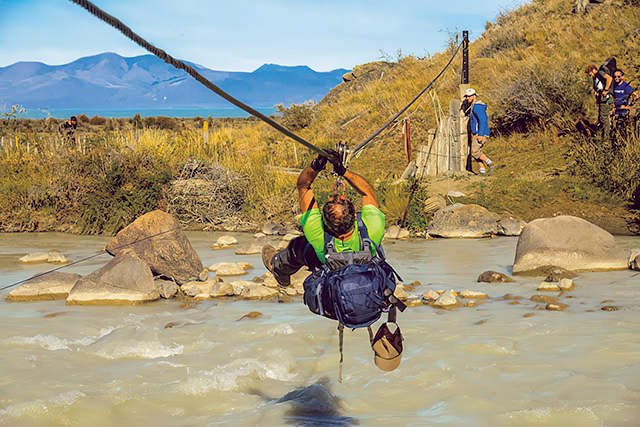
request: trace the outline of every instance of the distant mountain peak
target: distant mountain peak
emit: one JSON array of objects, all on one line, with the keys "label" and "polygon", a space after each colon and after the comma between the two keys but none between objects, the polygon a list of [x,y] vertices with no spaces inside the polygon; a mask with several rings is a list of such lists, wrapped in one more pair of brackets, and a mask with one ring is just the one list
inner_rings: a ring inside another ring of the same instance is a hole
[{"label": "distant mountain peak", "polygon": [[[102,109],[117,110],[173,108],[229,108],[230,104],[187,75],[184,70],[179,70],[152,55],[145,55],[127,58],[112,52],[107,52],[82,58],[68,64],[53,66],[40,63],[17,63],[0,69],[0,104],[11,105],[17,104],[29,109]],[[254,107],[260,108],[303,103],[308,100],[320,101],[330,90],[342,82],[342,76],[347,70],[341,69],[325,72],[317,72],[306,66],[285,66],[274,64],[265,64],[251,73],[217,71],[193,64],[202,75],[231,95]]]}]

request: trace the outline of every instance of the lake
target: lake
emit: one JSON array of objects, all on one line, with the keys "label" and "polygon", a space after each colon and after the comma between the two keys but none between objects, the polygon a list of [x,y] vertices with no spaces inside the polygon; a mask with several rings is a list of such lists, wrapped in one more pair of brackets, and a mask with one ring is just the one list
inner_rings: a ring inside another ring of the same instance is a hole
[{"label": "lake", "polygon": [[[580,274],[574,278],[575,289],[559,298],[570,306],[564,311],[548,311],[530,299],[543,278],[515,276],[516,283],[477,283],[477,276],[489,269],[511,275],[517,237],[501,237],[492,239],[446,239],[385,242],[387,256],[407,284],[419,280],[415,295],[433,290],[472,290],[487,293],[491,299],[474,307],[440,310],[427,306],[413,307],[398,315],[405,348],[400,368],[388,373],[375,367],[366,330],[345,331],[343,382],[338,383],[338,335],[335,322],[310,313],[299,298],[288,304],[257,301],[210,300],[186,305],[176,299],[129,307],[66,306],[64,301],[5,303],[9,290],[2,291],[0,345],[0,424],[14,426],[120,425],[195,426],[353,425],[379,426],[637,426],[640,409],[640,338],[640,277],[632,270]],[[93,255],[107,244],[109,237],[19,233],[0,235],[0,288],[52,268],[46,264],[22,265],[18,258],[28,253],[57,249],[74,261]],[[259,255],[239,256],[232,250],[211,250],[211,246],[223,233],[186,232],[206,267],[218,261],[247,261],[255,267],[242,281],[266,273]],[[335,396],[336,412],[301,411],[300,405],[287,399],[277,400],[291,391],[321,383]],[[111,257],[103,255],[65,269],[85,275],[105,264]],[[640,247],[640,238],[623,236],[615,239],[625,249]],[[250,234],[232,234],[242,243],[254,239]],[[241,318],[254,310],[263,314],[256,318]],[[519,300],[501,298],[508,293],[523,298]],[[603,306],[616,306],[618,311],[603,311]]]},{"label": "lake", "polygon": [[[190,118],[199,117],[206,118],[210,117],[217,118],[227,118],[249,117],[249,114],[238,108],[208,109],[154,109],[120,110],[99,110],[83,109],[78,109],[51,110],[43,109],[30,109],[23,113],[17,114],[17,118],[36,119],[45,119],[51,117],[57,119],[68,119],[72,116],[76,116],[84,114],[89,117],[97,116],[108,118],[132,118],[138,113],[143,117],[154,117],[161,116],[183,118]],[[272,107],[256,108],[256,110],[267,116],[274,114],[277,110]]]}]

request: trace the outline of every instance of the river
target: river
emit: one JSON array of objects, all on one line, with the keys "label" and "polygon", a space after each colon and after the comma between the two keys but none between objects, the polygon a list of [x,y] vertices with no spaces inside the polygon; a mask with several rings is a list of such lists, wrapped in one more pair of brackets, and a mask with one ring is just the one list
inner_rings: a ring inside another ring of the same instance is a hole
[{"label": "river", "polygon": [[[477,283],[477,276],[488,269],[510,274],[518,238],[413,240],[385,244],[388,257],[406,283],[418,281],[417,295],[430,290],[472,290],[487,293],[491,299],[474,307],[438,310],[428,306],[413,307],[398,316],[406,346],[400,367],[393,372],[380,371],[374,364],[366,330],[345,331],[343,382],[338,383],[338,336],[335,322],[310,313],[300,299],[286,305],[268,302],[211,300],[187,305],[176,299],[129,307],[66,306],[64,301],[5,303],[9,289],[1,292],[0,311],[0,424],[14,426],[127,426],[131,425],[184,426],[364,425],[369,426],[636,426],[640,424],[640,335],[638,324],[640,293],[638,273],[631,270],[582,274],[574,279],[576,286],[562,301],[570,305],[564,312],[548,311],[529,300],[543,278],[518,278],[516,283]],[[92,255],[105,246],[108,237],[43,234],[0,234],[0,288],[51,268],[48,264],[22,265],[18,259],[25,254],[57,249],[74,262]],[[233,250],[211,250],[220,233],[186,232],[206,267],[218,261],[246,261],[255,266],[248,278],[264,274],[259,255],[237,256]],[[320,383],[335,396],[322,411],[322,395],[309,386],[298,400],[277,401],[290,391]],[[108,262],[109,255],[102,255],[62,270],[85,275]],[[620,246],[627,249],[640,247],[639,237],[615,237]],[[508,293],[524,298],[516,302],[500,298]],[[253,239],[249,234],[234,234],[241,243]],[[240,318],[254,310],[263,314],[256,318]],[[604,305],[618,307],[618,311],[602,311]]]}]

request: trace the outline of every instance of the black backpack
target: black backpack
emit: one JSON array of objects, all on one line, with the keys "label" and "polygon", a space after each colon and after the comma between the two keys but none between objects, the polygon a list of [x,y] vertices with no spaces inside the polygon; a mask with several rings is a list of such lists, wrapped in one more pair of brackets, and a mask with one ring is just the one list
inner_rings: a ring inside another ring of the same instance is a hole
[{"label": "black backpack", "polygon": [[614,57],[609,57],[600,68],[601,69],[607,74],[611,76],[612,78],[614,73],[617,68],[616,62],[616,58]]},{"label": "black backpack", "polygon": [[396,279],[402,280],[392,267],[386,261],[384,251],[371,240],[366,227],[359,214],[357,214],[358,231],[360,239],[360,249],[356,252],[344,252],[338,253],[335,249],[335,239],[325,232],[325,251],[327,262],[321,269],[317,269],[304,280],[304,302],[313,313],[336,320],[342,325],[353,329],[370,326],[380,318],[384,309],[397,305],[402,312],[407,307],[393,296],[396,285]]},{"label": "black backpack", "polygon": [[[340,361],[339,382],[342,382],[343,344],[344,327],[355,328],[367,327],[370,342],[373,348],[375,340],[371,325],[380,318],[384,310],[388,310],[388,323],[396,324],[396,306],[402,313],[407,307],[393,295],[396,285],[396,280],[402,280],[392,267],[386,262],[384,252],[381,246],[377,246],[370,238],[366,226],[358,212],[357,219],[360,247],[357,252],[344,252],[338,253],[335,249],[335,239],[325,232],[325,254],[327,262],[321,269],[317,269],[304,280],[304,302],[313,313],[338,321]],[[401,338],[398,327],[397,334]]]}]

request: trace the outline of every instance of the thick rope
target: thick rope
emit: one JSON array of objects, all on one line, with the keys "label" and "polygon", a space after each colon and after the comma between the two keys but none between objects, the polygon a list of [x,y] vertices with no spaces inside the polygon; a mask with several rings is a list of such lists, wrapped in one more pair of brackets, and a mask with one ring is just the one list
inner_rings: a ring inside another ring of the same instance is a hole
[{"label": "thick rope", "polygon": [[171,56],[161,49],[157,48],[135,33],[126,25],[116,18],[108,14],[87,0],[69,0],[82,7],[95,16],[106,23],[115,28],[138,45],[174,67],[185,71],[203,85],[224,99],[248,113],[260,119],[278,131],[299,143],[324,156],[332,158],[326,151],[313,145],[258,111],[236,99],[212,83],[193,68],[182,61],[176,59]]},{"label": "thick rope", "polygon": [[361,150],[392,123],[422,96],[440,77],[449,67],[459,51],[462,44],[459,44],[449,61],[446,65],[430,83],[421,91],[404,107],[381,127],[349,153],[348,160],[358,155]]},{"label": "thick rope", "polygon": [[[102,249],[95,254],[73,262],[64,265],[51,270],[40,273],[28,278],[6,286],[1,288],[0,287],[0,292],[10,288],[24,283],[31,280],[35,279],[71,266],[76,265],[107,253],[105,249]],[[181,229],[181,227],[175,227],[175,228],[152,235],[133,242],[122,245],[113,249],[114,252],[119,250],[153,238],[175,231]]]}]

